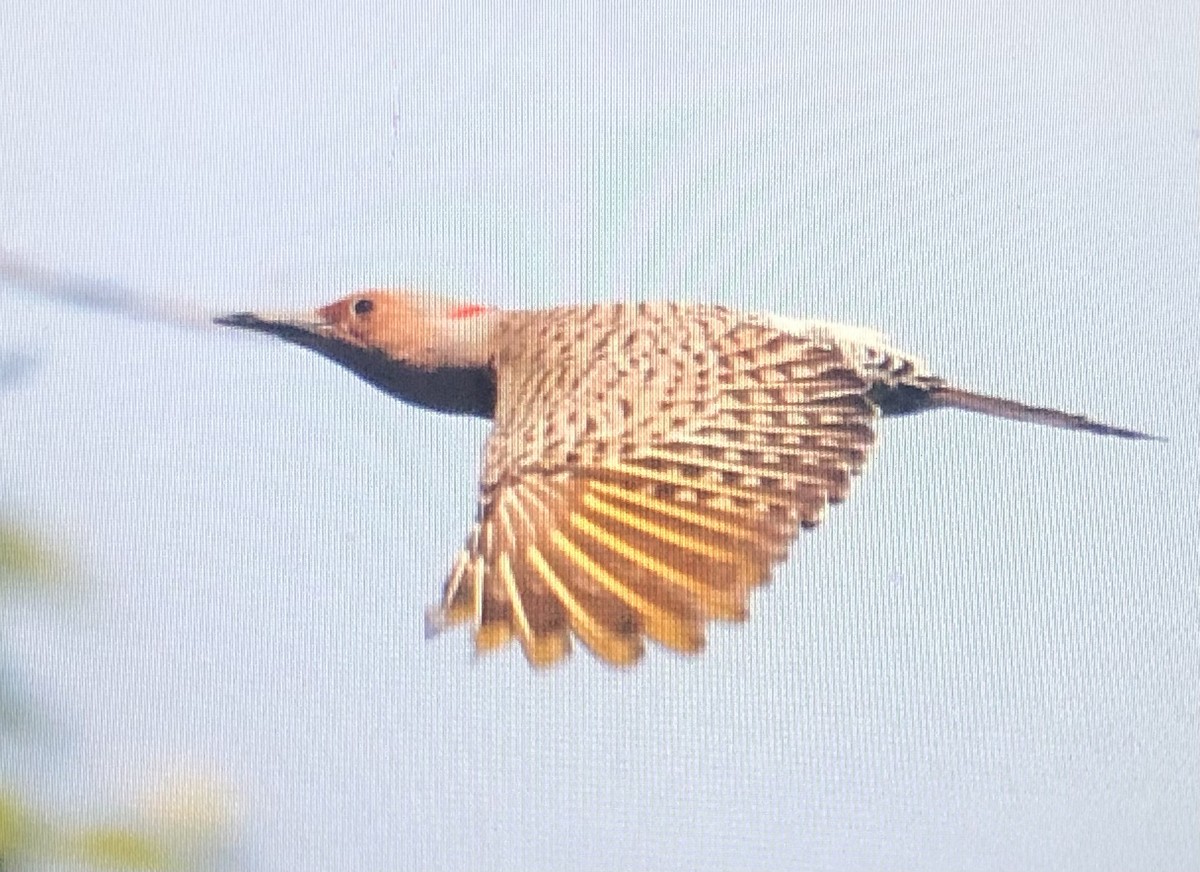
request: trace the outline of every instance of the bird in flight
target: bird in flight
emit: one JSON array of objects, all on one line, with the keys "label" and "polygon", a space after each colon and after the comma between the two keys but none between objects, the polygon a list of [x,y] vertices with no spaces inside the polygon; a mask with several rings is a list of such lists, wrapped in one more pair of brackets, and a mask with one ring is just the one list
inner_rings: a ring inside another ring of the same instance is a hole
[{"label": "bird in flight", "polygon": [[542,667],[564,659],[576,638],[602,660],[624,666],[640,659],[647,638],[681,653],[702,650],[707,620],[744,620],[749,595],[784,557],[799,530],[817,525],[828,506],[842,501],[873,447],[878,417],[949,408],[1128,439],[1157,438],[1076,415],[970,392],[929,373],[919,359],[891,347],[873,330],[823,322],[744,313],[719,306],[657,302],[603,304],[518,311],[411,293],[373,290],[352,295],[307,313],[235,313],[217,317],[215,323],[270,334],[328,357],[391,396],[434,411],[490,418],[495,423],[486,445],[477,517],[445,581],[441,602],[426,617],[431,632],[470,622],[478,652],[496,649],[517,638],[529,663]]}]

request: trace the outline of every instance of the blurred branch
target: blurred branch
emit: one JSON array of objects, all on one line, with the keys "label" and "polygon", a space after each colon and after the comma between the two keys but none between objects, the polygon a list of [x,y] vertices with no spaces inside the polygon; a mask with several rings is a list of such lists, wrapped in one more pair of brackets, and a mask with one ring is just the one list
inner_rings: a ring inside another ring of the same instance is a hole
[{"label": "blurred branch", "polygon": [[0,391],[15,384],[28,375],[38,366],[37,358],[27,353],[14,351],[0,352]]}]

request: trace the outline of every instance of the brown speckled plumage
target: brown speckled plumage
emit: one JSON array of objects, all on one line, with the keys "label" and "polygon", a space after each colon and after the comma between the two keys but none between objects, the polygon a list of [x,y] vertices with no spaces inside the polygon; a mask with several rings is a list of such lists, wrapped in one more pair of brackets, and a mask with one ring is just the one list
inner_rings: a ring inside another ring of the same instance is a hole
[{"label": "brown speckled plumage", "polygon": [[645,637],[682,652],[701,650],[706,620],[745,618],[750,590],[766,581],[800,528],[816,526],[828,505],[842,501],[873,447],[877,416],[947,406],[1117,436],[1144,438],[1144,434],[1098,424],[1085,418],[963,391],[929,375],[918,360],[889,348],[879,335],[858,328],[744,314],[723,307],[666,303],[616,304],[531,311],[502,311],[416,295],[371,292],[347,298],[301,318],[237,314],[219,322],[274,333],[331,357],[394,396],[445,411],[492,415],[495,423],[486,451],[477,519],[452,567],[440,605],[429,614],[432,629],[472,621],[478,650],[492,650],[516,636],[531,664],[546,665],[562,659],[576,637],[606,662],[629,664],[641,657]]}]

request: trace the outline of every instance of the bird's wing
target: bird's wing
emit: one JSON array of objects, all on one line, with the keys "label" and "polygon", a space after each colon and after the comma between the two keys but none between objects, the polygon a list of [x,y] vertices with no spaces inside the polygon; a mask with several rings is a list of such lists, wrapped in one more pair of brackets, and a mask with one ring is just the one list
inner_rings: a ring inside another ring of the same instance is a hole
[{"label": "bird's wing", "polygon": [[[642,653],[644,636],[681,652],[701,650],[706,619],[744,619],[749,591],[766,580],[774,564],[784,558],[798,528],[816,525],[828,504],[842,501],[873,444],[876,409],[866,396],[869,386],[848,349],[829,337],[792,335],[762,324],[744,323],[710,341],[709,369],[700,380],[711,387],[700,401],[689,397],[657,403],[652,410],[671,419],[676,404],[689,410],[685,422],[665,430],[642,427],[623,435],[619,449],[594,452],[583,435],[553,462],[510,467],[485,488],[479,519],[448,577],[441,606],[430,614],[436,626],[474,620],[478,650],[494,649],[516,636],[531,664],[548,665],[568,654],[573,634],[606,662],[632,664]],[[582,396],[596,397],[585,383]],[[631,438],[649,431],[650,439]]]}]

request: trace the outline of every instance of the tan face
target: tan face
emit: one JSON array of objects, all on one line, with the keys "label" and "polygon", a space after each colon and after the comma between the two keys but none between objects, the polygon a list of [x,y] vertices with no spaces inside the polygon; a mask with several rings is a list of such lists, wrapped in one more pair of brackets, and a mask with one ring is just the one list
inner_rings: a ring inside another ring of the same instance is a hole
[{"label": "tan face", "polygon": [[332,327],[335,332],[343,338],[364,346],[381,347],[415,321],[423,320],[423,314],[415,311],[410,295],[387,291],[368,290],[349,295],[317,310],[317,314]]},{"label": "tan face", "polygon": [[[445,360],[447,325],[459,317],[457,313],[465,308],[438,298],[401,291],[365,290],[345,297],[317,310],[317,315],[330,326],[334,335],[354,344],[379,350],[414,363],[431,365]],[[469,309],[482,311],[483,307],[464,307]]]}]

